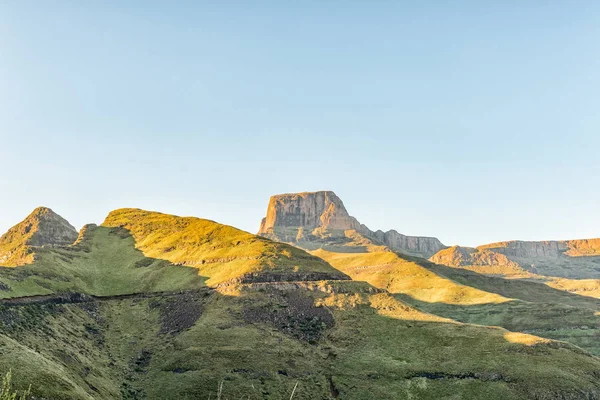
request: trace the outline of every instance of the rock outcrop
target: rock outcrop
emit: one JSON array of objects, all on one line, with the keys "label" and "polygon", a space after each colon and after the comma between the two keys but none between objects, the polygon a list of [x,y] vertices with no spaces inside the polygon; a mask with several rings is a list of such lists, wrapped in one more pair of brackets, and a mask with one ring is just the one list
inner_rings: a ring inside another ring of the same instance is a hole
[{"label": "rock outcrop", "polygon": [[311,234],[317,234],[317,230],[342,233],[346,230],[362,230],[357,220],[349,215],[342,202],[336,194],[330,191],[321,191],[319,192],[275,195],[270,198],[266,216],[262,221],[258,234],[267,237],[287,242],[309,239]]},{"label": "rock outcrop", "polygon": [[48,246],[69,245],[74,243],[78,237],[78,232],[70,223],[47,207],[38,207],[24,220],[10,229],[0,239],[0,266],[18,266],[33,262],[34,254],[33,248],[37,247]]},{"label": "rock outcrop", "polygon": [[572,278],[600,278],[600,239],[584,239],[582,240],[552,241],[510,241],[493,243],[472,248],[456,246],[442,250],[431,257],[430,261],[448,266],[471,269],[479,272],[502,275],[512,275],[535,274]]},{"label": "rock outcrop", "polygon": [[379,244],[387,246],[393,250],[423,257],[429,257],[445,247],[438,239],[430,237],[419,237],[403,235],[394,230],[384,232],[379,230],[375,232],[358,222],[356,218],[350,216],[340,198],[333,191],[320,191],[277,195],[270,198],[266,216],[262,221],[258,234],[279,241],[291,243],[317,242],[326,239],[345,238],[348,231],[355,231]]},{"label": "rock outcrop", "polygon": [[401,234],[394,230],[392,230],[385,232],[379,230],[373,233],[373,236],[390,248],[397,251],[405,251],[426,257],[432,255],[446,247],[437,238],[431,237],[408,236]]},{"label": "rock outcrop", "polygon": [[526,258],[535,258],[539,257],[550,258],[557,258],[567,250],[568,250],[567,242],[561,241],[507,241],[479,246],[478,249],[483,250],[488,250],[505,255],[509,257]]}]

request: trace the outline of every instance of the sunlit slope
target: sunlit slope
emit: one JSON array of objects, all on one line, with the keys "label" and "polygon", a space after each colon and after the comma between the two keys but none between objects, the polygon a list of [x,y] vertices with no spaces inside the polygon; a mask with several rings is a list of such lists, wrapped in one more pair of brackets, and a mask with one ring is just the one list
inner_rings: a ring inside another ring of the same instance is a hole
[{"label": "sunlit slope", "polygon": [[487,249],[479,249],[457,246],[453,246],[439,251],[429,259],[432,262],[457,268],[462,268],[484,274],[512,277],[526,277],[531,276],[531,272],[524,269],[516,262],[510,259],[504,254],[494,252]]},{"label": "sunlit slope", "polygon": [[533,303],[552,303],[567,306],[592,310],[596,311],[600,309],[600,300],[589,296],[583,296],[550,287],[546,284],[536,279],[505,279],[501,277],[493,277],[471,271],[434,264],[424,260],[420,263],[428,269],[436,273],[447,277],[457,282],[490,292],[496,293],[503,296]]},{"label": "sunlit slope", "polygon": [[[452,312],[443,309],[439,316],[411,304],[419,295],[423,304],[462,307],[497,307],[515,303],[498,294],[464,284],[478,280],[460,275],[469,271],[449,269],[460,274],[451,277],[423,260],[398,255],[357,236],[318,251],[354,255],[356,259],[336,259],[351,271],[365,265],[392,265],[391,269],[373,268],[376,287],[366,282],[352,281],[328,263],[301,250],[210,221],[135,210],[119,210],[110,214],[104,226],[85,226],[75,244],[36,248],[33,264],[14,268],[0,268],[0,295],[14,299],[0,301],[0,368],[12,369],[19,387],[31,385],[36,398],[61,399],[128,399],[217,398],[221,386],[221,399],[288,399],[296,386],[293,399],[338,398],[348,399],[399,398],[432,399],[448,398],[477,399],[484,397],[510,399],[588,399],[600,390],[600,360],[571,345],[503,329],[464,324],[443,317]],[[383,289],[390,287],[400,291],[394,295]],[[483,296],[485,305],[474,300]]]},{"label": "sunlit slope", "polygon": [[[346,240],[339,243],[315,243],[310,245],[314,249],[311,253],[324,259],[356,280],[366,281],[379,288],[387,290],[408,303],[430,313],[460,321],[484,325],[501,326],[510,330],[536,334],[543,337],[567,341],[600,355],[600,300],[549,287],[550,282],[535,280],[505,279],[486,275],[458,268],[453,268],[435,264],[423,259],[394,253],[385,247],[376,245],[355,233],[347,232]],[[595,286],[593,281],[588,281],[589,293],[593,295]],[[560,283],[564,285],[571,281],[562,279]]]},{"label": "sunlit slope", "polygon": [[552,278],[554,279],[544,280],[545,284],[553,288],[578,295],[592,297],[600,300],[600,279],[583,279],[579,280],[559,278]]},{"label": "sunlit slope", "polygon": [[135,239],[136,245],[147,257],[162,259],[173,263],[196,268],[199,275],[208,278],[206,283],[212,286],[234,281],[244,282],[263,281],[293,281],[333,279],[347,279],[347,276],[333,268],[321,259],[289,245],[274,242],[229,226],[203,219],[192,217],[181,217],[136,209],[120,209],[110,213],[102,225],[109,227],[121,227],[127,229]]},{"label": "sunlit slope", "polygon": [[508,301],[509,299],[497,294],[483,291],[454,281],[427,269],[407,256],[403,256],[393,252],[382,250],[371,252],[336,252],[319,249],[311,252],[313,254],[327,261],[336,268],[350,276],[355,280],[366,281],[378,288],[385,289],[391,293],[403,293],[421,301],[434,302],[442,302],[450,304],[474,304],[497,303]]},{"label": "sunlit slope", "polygon": [[166,261],[144,257],[142,252],[136,249],[134,240],[125,229],[119,228],[97,227],[93,225],[85,226],[76,244],[57,248],[36,248],[36,260],[32,264],[15,268],[0,268],[0,298],[51,294],[58,293],[81,293],[100,296],[105,296],[156,291],[173,291],[201,287],[205,285],[194,269],[173,265]]},{"label": "sunlit slope", "polygon": [[[538,278],[526,279],[506,279],[459,268],[449,267],[433,263],[424,259],[391,252],[387,247],[374,244],[368,239],[354,232],[347,232],[346,241],[342,244],[318,243],[309,245],[312,254],[322,258],[338,269],[350,275],[353,279],[366,281],[379,288],[385,289],[393,293],[404,294],[422,302],[453,304],[476,304],[499,303],[517,299],[529,302],[554,303],[593,310],[597,310],[600,303],[595,297],[598,290],[597,280],[572,280],[566,279],[544,280]],[[585,291],[587,296],[577,295]]]},{"label": "sunlit slope", "polygon": [[32,384],[33,393],[39,397],[55,399],[196,399],[217,398],[220,386],[222,399],[288,399],[296,385],[294,399],[383,399],[402,398],[425,399],[455,398],[466,399],[496,398],[509,399],[589,399],[600,390],[600,361],[569,345],[500,329],[461,324],[419,311],[362,281],[244,283],[237,287],[237,296],[226,296],[208,288],[194,292],[86,302],[77,304],[32,304],[13,307],[0,306],[0,320],[13,322],[0,325],[0,342],[8,344],[0,349],[0,365],[6,369],[11,368],[20,388]]},{"label": "sunlit slope", "polygon": [[47,246],[51,247],[72,244],[77,237],[77,233],[74,227],[69,224],[66,220],[55,213],[51,209],[44,207],[38,207],[28,216],[23,221],[9,229],[7,232],[0,237],[0,266],[8,266],[12,267],[30,264],[35,260],[35,251],[42,246]]}]

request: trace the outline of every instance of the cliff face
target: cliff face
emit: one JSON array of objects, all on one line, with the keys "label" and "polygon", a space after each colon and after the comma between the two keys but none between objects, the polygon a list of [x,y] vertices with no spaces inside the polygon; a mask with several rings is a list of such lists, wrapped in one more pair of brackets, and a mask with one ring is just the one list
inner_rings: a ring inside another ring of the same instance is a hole
[{"label": "cliff face", "polygon": [[600,237],[595,239],[591,239],[571,240],[564,242],[567,248],[567,249],[563,254],[574,257],[583,256],[600,256]]},{"label": "cliff face", "polygon": [[318,241],[324,238],[342,238],[346,236],[346,231],[355,231],[396,251],[403,252],[425,257],[429,257],[445,247],[438,239],[427,237],[417,237],[403,235],[393,230],[387,232],[379,231],[374,232],[358,222],[354,217],[350,216],[340,198],[334,193],[330,191],[275,195],[270,198],[266,216],[262,221],[258,234],[275,240],[292,243]]},{"label": "cliff face", "polygon": [[430,256],[443,249],[446,248],[437,238],[431,237],[426,237],[408,236],[401,234],[394,230],[386,232],[379,230],[373,233],[373,234],[378,240],[394,250],[405,251],[425,256]]},{"label": "cliff face", "polygon": [[277,238],[285,241],[296,240],[296,236],[291,237],[289,233],[310,233],[319,228],[331,231],[360,230],[360,225],[357,220],[349,215],[341,200],[330,190],[310,193],[286,194],[272,196],[269,202],[266,216],[262,221],[258,234],[269,237]]},{"label": "cliff face", "polygon": [[487,249],[510,257],[525,258],[533,258],[537,257],[552,258],[557,258],[568,249],[567,242],[561,241],[533,241],[529,242],[521,241],[511,241],[507,242],[502,242],[479,246],[478,249],[481,250]]},{"label": "cliff face", "polygon": [[480,246],[476,248],[454,247],[440,251],[431,257],[430,261],[448,266],[472,269],[480,272],[504,275],[520,275],[530,273],[552,276],[574,278],[600,278],[600,239],[585,239],[583,240],[553,241],[511,241],[494,243]]},{"label": "cliff face", "polygon": [[78,236],[78,234],[74,227],[66,220],[48,208],[44,207],[39,207],[34,210],[26,219],[13,227],[0,238],[0,266],[16,266],[26,264],[33,261],[33,247],[52,245],[69,245],[74,243]]}]

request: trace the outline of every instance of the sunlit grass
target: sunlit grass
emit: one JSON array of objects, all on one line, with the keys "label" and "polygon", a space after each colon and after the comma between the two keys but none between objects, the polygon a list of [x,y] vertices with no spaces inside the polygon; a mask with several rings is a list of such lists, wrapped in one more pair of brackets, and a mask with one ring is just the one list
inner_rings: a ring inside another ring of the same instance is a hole
[{"label": "sunlit grass", "polygon": [[356,253],[350,252],[340,253],[319,249],[311,253],[322,258],[338,269],[349,275],[352,279],[366,281],[378,288],[385,289],[391,293],[403,293],[421,301],[440,302],[451,304],[476,304],[499,303],[511,300],[494,293],[487,292],[461,284],[434,273],[408,258],[404,258],[398,254],[388,251],[381,251],[366,253]]},{"label": "sunlit grass", "polygon": [[170,215],[134,209],[121,209],[110,213],[103,225],[113,227],[123,227],[130,231],[136,242],[136,246],[148,257],[162,259],[174,263],[196,268],[200,275],[208,278],[207,284],[213,286],[255,274],[264,274],[268,273],[286,280],[285,275],[317,273],[325,274],[328,278],[347,278],[322,260],[294,247],[266,239],[229,226],[194,217],[178,217]]}]

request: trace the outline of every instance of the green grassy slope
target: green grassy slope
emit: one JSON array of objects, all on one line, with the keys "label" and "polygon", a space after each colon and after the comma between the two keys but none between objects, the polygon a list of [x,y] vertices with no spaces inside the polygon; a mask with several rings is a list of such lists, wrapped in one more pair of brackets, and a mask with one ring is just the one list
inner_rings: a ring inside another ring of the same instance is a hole
[{"label": "green grassy slope", "polygon": [[75,245],[70,247],[36,249],[36,260],[33,264],[15,268],[0,268],[0,298],[29,296],[68,292],[75,292],[101,296],[115,295],[153,291],[169,291],[202,287],[204,283],[195,270],[180,266],[175,266],[165,261],[145,257],[141,251],[135,249],[133,238],[125,229],[87,226]]},{"label": "green grassy slope", "polygon": [[406,301],[425,310],[464,322],[502,326],[511,330],[526,332],[551,339],[567,341],[600,356],[600,300],[552,288],[542,282],[514,279],[505,279],[487,276],[468,271],[423,262],[430,270],[448,277],[460,283],[515,299],[508,303],[467,306],[456,306],[440,303],[427,303],[405,296],[401,297]]},{"label": "green grassy slope", "polygon": [[310,253],[320,257],[356,280],[361,280],[394,294],[403,301],[425,311],[462,322],[503,327],[510,330],[534,334],[547,338],[567,341],[594,353],[600,355],[600,300],[556,289],[535,280],[505,279],[489,276],[466,270],[438,265],[423,259],[390,252],[387,248],[368,243],[365,238],[358,238],[353,233],[343,246],[322,244]]},{"label": "green grassy slope", "polygon": [[[36,397],[55,399],[214,399],[222,386],[221,399],[288,399],[297,384],[294,399],[454,398],[477,399],[484,397],[511,399],[587,399],[600,391],[600,360],[569,344],[495,328],[464,324],[411,307],[390,293],[365,282],[351,281],[324,261],[301,250],[209,221],[134,210],[117,210],[101,227],[87,226],[73,247],[37,249],[35,262],[28,266],[1,269],[0,332],[0,373],[11,368],[18,388],[31,386]],[[483,306],[510,304],[507,297],[471,287],[418,264],[415,260],[393,261],[396,269],[384,269],[375,284],[394,271],[409,270],[402,278],[418,277],[418,285],[408,287],[400,281],[389,286],[412,291],[431,280],[435,288],[450,287],[440,298],[453,300],[455,305],[482,306],[475,298],[480,291],[491,300]],[[378,255],[369,263],[387,265],[389,254]],[[424,286],[423,304],[439,297]],[[66,296],[75,291],[89,296]],[[352,264],[347,271],[361,266]]]},{"label": "green grassy slope", "polygon": [[441,302],[453,304],[474,304],[497,303],[509,301],[506,297],[491,292],[487,292],[470,286],[461,284],[426,268],[415,258],[411,258],[394,253],[386,249],[372,248],[369,252],[338,252],[319,249],[311,253],[322,258],[354,279],[368,282],[376,287],[387,290],[392,293],[404,293],[421,301],[434,302]]},{"label": "green grassy slope", "polygon": [[194,399],[215,398],[222,383],[222,399],[287,399],[298,383],[294,399],[375,399],[400,398],[433,399],[447,398],[478,399],[484,396],[507,399],[586,398],[599,389],[600,360],[566,344],[513,333],[500,329],[460,324],[423,313],[406,306],[388,294],[375,291],[370,285],[351,282],[328,282],[243,284],[236,296],[227,296],[210,289],[182,294],[95,301],[77,304],[35,304],[0,307],[0,319],[13,321],[0,327],[0,343],[14,343],[14,348],[1,346],[0,368],[13,368],[18,388],[31,384],[34,394],[54,399]]},{"label": "green grassy slope", "polygon": [[295,280],[345,279],[349,278],[322,260],[292,246],[274,242],[229,226],[203,219],[191,217],[181,217],[136,209],[120,209],[110,213],[104,222],[104,226],[126,228],[136,240],[136,247],[149,257],[167,260],[173,263],[197,268],[199,274],[208,278],[207,284],[213,286],[233,281],[243,282],[260,281]]}]

